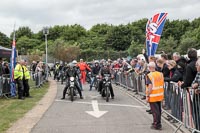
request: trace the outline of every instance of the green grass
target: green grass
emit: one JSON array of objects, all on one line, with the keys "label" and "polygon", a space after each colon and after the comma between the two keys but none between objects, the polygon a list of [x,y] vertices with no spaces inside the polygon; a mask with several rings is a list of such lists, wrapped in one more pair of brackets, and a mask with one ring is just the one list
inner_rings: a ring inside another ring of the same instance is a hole
[{"label": "green grass", "polygon": [[[47,91],[49,86],[48,82],[47,84],[46,82],[42,87],[38,89],[39,88],[31,88],[30,90],[30,95],[34,98],[27,98],[24,100],[18,100],[17,98],[9,99],[4,98],[0,98],[0,133],[4,132],[5,131],[15,122],[20,118],[24,116],[24,114],[34,107],[38,101],[42,98]],[[30,86],[34,86],[34,82],[32,81],[29,82]]]}]

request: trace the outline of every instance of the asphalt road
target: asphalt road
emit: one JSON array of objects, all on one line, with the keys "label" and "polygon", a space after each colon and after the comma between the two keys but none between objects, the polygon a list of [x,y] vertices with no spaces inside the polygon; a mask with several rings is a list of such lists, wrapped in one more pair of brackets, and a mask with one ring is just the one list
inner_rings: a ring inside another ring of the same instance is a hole
[{"label": "asphalt road", "polygon": [[[111,99],[108,103],[95,90],[89,91],[89,86],[84,84],[84,88],[83,95],[84,99],[80,99],[78,95],[74,102],[71,102],[68,97],[64,100],[60,100],[64,86],[58,82],[58,88],[57,96],[53,104],[43,116],[41,119],[32,130],[31,133],[134,133],[154,133],[158,132],[167,133],[171,133],[174,131],[172,127],[167,124],[162,120],[163,130],[159,131],[151,129],[150,128],[152,121],[152,115],[146,114],[146,108],[135,99],[129,96],[124,92],[115,87],[114,88],[115,95],[115,99]],[[90,112],[94,110],[96,112]]]}]

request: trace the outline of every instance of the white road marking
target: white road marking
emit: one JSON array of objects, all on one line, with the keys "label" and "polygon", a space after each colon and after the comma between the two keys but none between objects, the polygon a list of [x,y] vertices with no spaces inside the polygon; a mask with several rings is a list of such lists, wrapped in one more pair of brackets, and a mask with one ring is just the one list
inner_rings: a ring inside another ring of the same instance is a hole
[{"label": "white road marking", "polygon": [[[145,108],[147,107],[141,106],[132,105],[124,104],[118,104],[104,103],[98,103],[98,105],[105,106],[112,106],[125,107],[138,108]],[[68,100],[61,100],[57,99],[54,101],[59,102],[73,103],[80,104],[89,104],[89,105],[93,103],[90,102],[82,102],[76,101],[72,102]]]},{"label": "white road marking", "polygon": [[97,100],[92,100],[92,106],[94,111],[84,111],[90,115],[95,116],[93,117],[99,118],[104,115],[104,114],[108,112],[109,111],[99,111],[98,103]]}]

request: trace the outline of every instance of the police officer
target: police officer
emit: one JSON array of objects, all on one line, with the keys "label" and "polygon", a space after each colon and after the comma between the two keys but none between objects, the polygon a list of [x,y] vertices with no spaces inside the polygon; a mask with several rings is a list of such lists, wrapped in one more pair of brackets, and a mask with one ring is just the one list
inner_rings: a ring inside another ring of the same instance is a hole
[{"label": "police officer", "polygon": [[27,62],[25,61],[24,65],[22,67],[24,73],[23,80],[24,89],[23,96],[26,97],[31,98],[29,91],[30,87],[29,88],[29,83],[28,82],[30,78],[30,73],[27,67]]},{"label": "police officer", "polygon": [[[103,68],[101,68],[100,73],[102,77],[102,79],[104,78],[105,77],[104,74],[110,74],[111,77],[110,65],[109,64],[105,64]],[[110,84],[110,91],[112,99],[114,99],[114,94],[112,84]],[[99,82],[99,88],[100,94],[103,87],[103,80],[100,80],[102,81]]]},{"label": "police officer", "polygon": [[25,98],[23,96],[24,89],[23,82],[23,75],[24,77],[23,68],[24,60],[21,60],[16,66],[14,72],[14,78],[17,84],[18,88],[18,99],[24,100]]},{"label": "police officer", "polygon": [[[63,97],[60,99],[65,99],[65,95],[67,91],[67,89],[68,89],[70,85],[69,80],[70,77],[75,77],[75,78],[79,76],[74,66],[74,64],[70,64],[69,67],[69,68],[66,72],[66,74],[67,82],[65,87],[63,91]],[[76,80],[75,81],[75,86],[79,93],[80,97],[80,99],[83,99],[82,95],[81,90]]]}]

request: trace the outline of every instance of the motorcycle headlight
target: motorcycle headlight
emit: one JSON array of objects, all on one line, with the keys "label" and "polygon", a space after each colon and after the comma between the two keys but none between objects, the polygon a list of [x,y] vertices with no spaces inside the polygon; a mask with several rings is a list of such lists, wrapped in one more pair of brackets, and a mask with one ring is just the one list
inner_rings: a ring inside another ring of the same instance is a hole
[{"label": "motorcycle headlight", "polygon": [[110,77],[105,77],[105,80],[108,80],[109,78]]},{"label": "motorcycle headlight", "polygon": [[74,77],[70,77],[70,81],[74,81],[75,78]]}]

